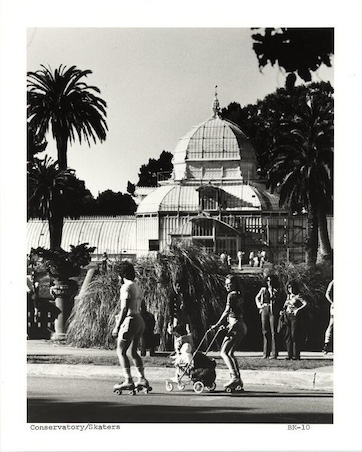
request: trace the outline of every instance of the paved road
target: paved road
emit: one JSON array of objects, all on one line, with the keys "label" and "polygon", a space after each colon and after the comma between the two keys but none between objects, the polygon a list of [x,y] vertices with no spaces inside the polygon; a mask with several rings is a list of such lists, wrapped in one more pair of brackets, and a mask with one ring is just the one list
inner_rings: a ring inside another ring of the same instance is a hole
[{"label": "paved road", "polygon": [[133,423],[181,423],[185,422],[212,423],[238,423],[329,424],[333,422],[333,398],[331,393],[319,391],[306,391],[262,386],[248,387],[243,394],[225,394],[220,386],[214,392],[194,393],[189,384],[183,391],[176,389],[172,392],[166,392],[164,383],[153,384],[153,391],[148,394],[139,394],[132,396],[125,394],[116,397],[111,388],[115,382],[107,379],[92,379],[36,376],[28,378],[28,423],[103,423],[107,422],[116,423],[126,422]]}]

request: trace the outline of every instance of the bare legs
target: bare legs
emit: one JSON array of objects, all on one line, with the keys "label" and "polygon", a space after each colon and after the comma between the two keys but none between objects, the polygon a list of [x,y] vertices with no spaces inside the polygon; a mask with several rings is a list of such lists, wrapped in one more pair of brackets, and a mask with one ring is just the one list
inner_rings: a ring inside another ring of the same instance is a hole
[{"label": "bare legs", "polygon": [[234,352],[245,336],[247,331],[246,325],[242,322],[239,322],[233,326],[223,341],[220,354],[230,372],[231,379],[234,380],[240,379],[240,372],[238,363],[236,357],[234,356]]}]

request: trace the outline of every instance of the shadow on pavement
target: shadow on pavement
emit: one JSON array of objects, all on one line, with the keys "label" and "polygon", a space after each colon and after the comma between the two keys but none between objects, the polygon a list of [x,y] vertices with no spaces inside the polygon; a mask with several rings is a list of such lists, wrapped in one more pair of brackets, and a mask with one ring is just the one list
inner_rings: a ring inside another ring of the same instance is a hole
[{"label": "shadow on pavement", "polygon": [[[333,414],[329,413],[309,412],[265,413],[255,412],[254,408],[242,406],[235,407],[179,406],[163,404],[159,406],[152,404],[133,405],[132,396],[126,395],[121,396],[121,402],[65,402],[52,398],[28,398],[27,423],[155,423],[264,423],[275,424],[284,423],[329,424],[333,423]],[[256,393],[244,393],[243,395],[231,394],[230,397],[246,397],[251,396],[255,397]],[[262,397],[281,397],[272,393],[262,393]],[[283,397],[298,397],[298,394],[283,394]],[[147,399],[153,396],[148,394]],[[143,396],[134,396],[138,398]]]}]

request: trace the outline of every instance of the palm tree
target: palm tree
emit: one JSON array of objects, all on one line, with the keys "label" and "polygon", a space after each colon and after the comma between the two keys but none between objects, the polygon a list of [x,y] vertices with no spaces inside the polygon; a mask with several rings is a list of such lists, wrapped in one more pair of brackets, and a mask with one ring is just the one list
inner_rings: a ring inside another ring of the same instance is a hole
[{"label": "palm tree", "polygon": [[288,205],[293,211],[297,210],[306,209],[308,213],[308,226],[309,232],[306,247],[308,264],[316,263],[319,235],[320,251],[323,259],[331,259],[331,247],[327,228],[326,211],[331,205],[333,186],[332,182],[333,168],[333,102],[332,98],[322,100],[316,96],[312,98],[303,99],[300,107],[296,106],[295,116],[290,122],[283,125],[286,129],[286,133],[277,142],[272,154],[272,158],[268,173],[268,186],[273,190],[280,188],[280,206]]},{"label": "palm tree", "polygon": [[60,248],[61,242],[64,216],[68,215],[75,218],[75,205],[79,199],[80,194],[79,189],[79,182],[76,178],[72,170],[66,169],[59,169],[58,162],[53,162],[50,157],[46,156],[43,161],[35,158],[33,163],[28,170],[28,218],[37,218],[46,219],[49,225],[50,241],[50,249],[54,250]]},{"label": "palm tree", "polygon": [[44,151],[46,148],[48,143],[47,142],[44,136],[39,136],[28,123],[27,126],[27,160],[28,162],[32,162],[34,160],[34,156],[39,153]]},{"label": "palm tree", "polygon": [[107,126],[106,121],[106,102],[93,93],[101,93],[97,87],[86,84],[80,80],[93,72],[89,70],[82,71],[73,66],[68,69],[62,65],[52,73],[51,69],[41,65],[42,69],[35,72],[28,72],[27,114],[30,126],[39,136],[45,136],[51,126],[53,137],[56,141],[59,165],[60,169],[67,169],[67,150],[68,142],[72,144],[78,136],[80,144],[84,139],[90,147],[90,138],[96,144],[96,137],[102,142],[106,137]]}]

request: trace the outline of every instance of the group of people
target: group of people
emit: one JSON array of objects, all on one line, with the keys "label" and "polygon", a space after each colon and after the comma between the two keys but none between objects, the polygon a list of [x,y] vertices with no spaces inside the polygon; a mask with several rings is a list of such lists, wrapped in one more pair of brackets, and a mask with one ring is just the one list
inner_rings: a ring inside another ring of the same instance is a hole
[{"label": "group of people", "polygon": [[220,258],[222,265],[223,265],[230,269],[232,264],[232,260],[231,255],[227,252],[225,251],[220,254]]},{"label": "group of people", "polygon": [[[126,261],[121,263],[119,270],[119,278],[121,282],[120,295],[120,311],[115,317],[115,325],[111,334],[117,339],[117,354],[124,377],[124,382],[115,385],[114,389],[123,390],[133,390],[137,388],[149,388],[149,383],[145,376],[145,372],[142,359],[138,352],[139,343],[145,328],[145,323],[141,314],[143,294],[141,289],[135,281],[135,269],[131,263]],[[247,329],[243,316],[244,306],[240,291],[237,286],[237,277],[233,275],[228,275],[225,282],[225,287],[228,293],[226,307],[219,320],[211,328],[215,330],[226,320],[228,325],[226,334],[221,347],[221,355],[230,372],[231,379],[225,386],[235,384],[242,385],[238,363],[233,353],[246,335]],[[180,290],[180,284],[177,280],[174,286],[174,294],[171,306],[171,321],[168,326],[169,331],[174,337],[174,346],[176,354],[181,355],[181,351],[186,351],[190,354],[194,347],[191,329],[191,322],[185,306],[183,296]],[[131,364],[128,353],[136,370],[137,379],[134,383],[131,371]]]},{"label": "group of people", "polygon": [[[145,323],[141,314],[143,294],[141,289],[135,281],[135,271],[133,265],[127,261],[120,264],[119,277],[122,283],[120,291],[120,311],[116,316],[116,324],[111,335],[117,338],[117,353],[120,365],[124,374],[124,382],[116,385],[118,389],[135,389],[136,387],[147,388],[149,384],[146,378],[142,359],[138,352],[139,343],[145,328]],[[281,307],[275,275],[268,275],[265,280],[265,284],[256,295],[255,301],[261,317],[263,340],[263,358],[277,359],[278,353],[276,337],[278,325],[283,324],[288,360],[300,360],[301,330],[300,313],[307,305],[306,301],[301,297],[297,282],[292,281],[287,284],[287,295]],[[225,280],[225,288],[227,292],[227,296],[225,308],[219,319],[210,329],[215,331],[225,324],[225,335],[221,345],[220,355],[224,361],[230,373],[230,380],[223,386],[227,387],[243,386],[239,365],[234,353],[248,332],[244,317],[244,302],[239,284],[239,280],[236,275],[228,274]],[[180,281],[176,281],[174,285],[174,291],[170,301],[170,321],[168,325],[168,332],[173,336],[176,359],[186,359],[186,365],[192,358],[192,352],[194,348],[190,316],[181,289]],[[332,296],[333,280],[328,287],[326,295],[331,304],[331,314],[330,323],[326,332],[326,352],[331,337],[333,326],[333,300]],[[127,355],[128,350],[137,373],[137,380],[135,384],[131,374],[130,361]]]},{"label": "group of people", "polygon": [[252,267],[259,267],[263,268],[266,261],[266,253],[265,249],[263,249],[259,251],[251,251],[249,254],[249,265]]},{"label": "group of people", "polygon": [[[287,295],[282,307],[275,276],[271,275],[266,277],[265,284],[260,290],[256,296],[255,301],[261,317],[261,321],[263,338],[263,358],[276,359],[278,355],[277,344],[277,333],[281,333],[285,341],[287,352],[287,360],[299,360],[301,347],[302,335],[302,325],[300,313],[307,305],[306,301],[301,297],[298,282],[292,281],[287,284]],[[325,342],[323,352],[328,353],[331,349],[331,341],[333,330],[334,317],[333,316],[333,279],[328,285],[325,296],[331,304],[330,311],[330,319],[329,324],[325,333]]]},{"label": "group of people", "polygon": [[[249,266],[254,267],[258,267],[263,268],[267,258],[266,249],[262,249],[258,251],[251,250],[249,254],[248,259]],[[222,265],[226,266],[229,270],[231,269],[232,259],[231,255],[225,251],[220,254],[220,258]],[[244,258],[245,252],[241,250],[239,250],[236,255],[238,268],[241,269],[243,265]]]},{"label": "group of people", "polygon": [[276,279],[272,274],[266,277],[265,284],[260,290],[256,296],[255,301],[261,317],[261,321],[263,338],[263,358],[276,359],[278,355],[277,344],[277,331],[284,332],[284,336],[287,352],[287,359],[300,360],[301,336],[301,325],[299,312],[304,309],[307,303],[300,295],[299,291],[299,287],[296,281],[292,281],[287,284],[287,295],[282,307],[277,286]]}]

